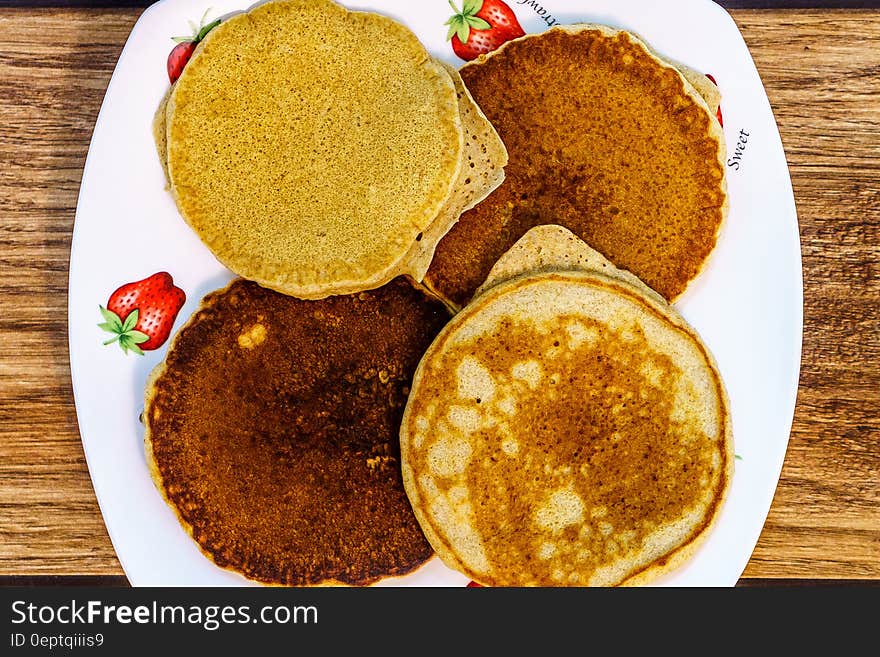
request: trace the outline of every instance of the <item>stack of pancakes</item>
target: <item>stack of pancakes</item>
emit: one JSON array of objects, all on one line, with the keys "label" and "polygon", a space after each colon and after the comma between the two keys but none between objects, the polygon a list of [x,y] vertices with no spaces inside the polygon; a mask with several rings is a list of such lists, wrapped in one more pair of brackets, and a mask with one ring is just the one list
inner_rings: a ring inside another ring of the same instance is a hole
[{"label": "stack of pancakes", "polygon": [[205,38],[155,114],[154,136],[170,190],[182,216],[221,262],[243,278],[208,296],[176,337],[146,389],[146,450],[152,476],[183,526],[212,561],[263,583],[292,585],[365,584],[412,571],[436,552],[450,566],[487,585],[576,585],[638,583],[683,562],[715,519],[732,473],[730,424],[725,391],[710,353],[669,304],[697,274],[713,246],[727,207],[716,90],[703,75],[661,59],[634,35],[600,26],[575,26],[517,39],[459,72],[431,58],[408,29],[379,14],[349,11],[328,0],[275,0],[226,20]]},{"label": "stack of pancakes", "polygon": [[202,41],[156,115],[153,132],[179,212],[221,262],[240,275],[275,290],[301,298],[319,298],[377,287],[404,273],[421,280],[438,241],[464,210],[474,206],[503,180],[507,154],[497,134],[468,94],[457,72],[432,59],[409,29],[381,15],[347,10],[329,0],[277,0],[225,20]]}]

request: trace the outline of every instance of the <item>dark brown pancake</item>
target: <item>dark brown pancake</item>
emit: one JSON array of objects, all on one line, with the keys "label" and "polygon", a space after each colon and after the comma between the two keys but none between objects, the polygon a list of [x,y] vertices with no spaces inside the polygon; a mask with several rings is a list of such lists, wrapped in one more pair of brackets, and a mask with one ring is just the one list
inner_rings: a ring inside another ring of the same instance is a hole
[{"label": "dark brown pancake", "polygon": [[565,226],[621,268],[628,269],[669,300],[677,298],[697,275],[713,248],[727,208],[723,163],[723,134],[704,102],[676,69],[658,59],[630,34],[596,26],[571,26],[519,39],[461,69],[460,73],[472,95],[498,132],[510,153],[505,182],[483,202],[465,214],[440,243],[425,283],[458,306],[468,301],[500,256],[531,228],[545,223]]},{"label": "dark brown pancake", "polygon": [[200,309],[176,337],[166,359],[147,388],[147,455],[157,484],[201,549],[217,564],[264,583],[292,585],[335,583],[359,585],[412,571],[433,554],[413,514],[402,485],[399,458],[399,426],[414,372],[421,356],[449,317],[445,307],[400,277],[378,290],[314,301],[297,300],[241,279],[205,298]]}]

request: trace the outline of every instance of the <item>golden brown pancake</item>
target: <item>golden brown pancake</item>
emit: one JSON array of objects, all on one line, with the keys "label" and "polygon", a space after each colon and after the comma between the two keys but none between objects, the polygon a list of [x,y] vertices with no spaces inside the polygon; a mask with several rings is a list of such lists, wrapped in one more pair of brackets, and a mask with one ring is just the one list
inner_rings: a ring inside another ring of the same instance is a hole
[{"label": "golden brown pancake", "polygon": [[317,301],[296,300],[240,279],[205,298],[200,308],[176,336],[165,360],[155,371],[146,389],[146,453],[154,480],[186,530],[214,563],[260,582],[285,585],[368,584],[381,578],[409,573],[433,554],[410,508],[400,477],[398,428],[413,374],[422,353],[449,318],[446,308],[401,277],[376,290]]},{"label": "golden brown pancake", "polygon": [[704,100],[679,70],[658,58],[634,35],[600,26],[571,26],[517,39],[463,67],[460,72],[473,97],[496,128],[510,153],[505,182],[483,202],[463,216],[439,244],[425,281],[435,291],[459,306],[471,297],[497,259],[531,227],[552,222],[568,228],[617,265],[632,272],[669,301],[678,297],[698,274],[714,246],[728,206],[723,163],[725,149],[721,129]]},{"label": "golden brown pancake", "polygon": [[[600,256],[567,241],[569,235],[549,227],[528,235],[499,264],[482,292],[445,327],[419,364],[401,427],[403,482],[425,535],[445,563],[484,585],[628,585],[644,583],[679,566],[692,555],[717,517],[732,476],[733,448],[727,396],[713,358],[694,331],[655,293],[604,264]],[[543,269],[554,265],[571,271]]]},{"label": "golden brown pancake", "polygon": [[329,0],[276,0],[223,20],[199,45],[170,94],[166,111],[167,168],[171,191],[182,216],[221,262],[239,275],[276,290],[302,298],[319,298],[377,287],[397,276],[409,251],[442,210],[459,177],[464,141],[455,86],[444,66],[432,59],[410,29],[380,14],[350,11]]}]

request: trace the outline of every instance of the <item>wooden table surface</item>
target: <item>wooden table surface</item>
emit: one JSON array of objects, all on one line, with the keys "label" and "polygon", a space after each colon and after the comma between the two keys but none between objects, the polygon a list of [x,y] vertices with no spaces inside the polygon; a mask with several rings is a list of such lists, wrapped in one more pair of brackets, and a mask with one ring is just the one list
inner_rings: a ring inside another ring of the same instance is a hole
[{"label": "wooden table surface", "polygon": [[[785,580],[812,585],[829,580],[880,584],[880,288],[878,274],[880,214],[880,8],[872,10],[731,10],[757,63],[776,116],[790,166],[799,216],[804,270],[805,318],[802,371],[793,428],[781,479],[763,532],[744,574],[743,584],[767,584]],[[91,133],[114,64],[140,9],[0,8],[0,582],[125,582],[98,509],[79,439],[68,364],[66,315],[68,259],[78,188]]]}]

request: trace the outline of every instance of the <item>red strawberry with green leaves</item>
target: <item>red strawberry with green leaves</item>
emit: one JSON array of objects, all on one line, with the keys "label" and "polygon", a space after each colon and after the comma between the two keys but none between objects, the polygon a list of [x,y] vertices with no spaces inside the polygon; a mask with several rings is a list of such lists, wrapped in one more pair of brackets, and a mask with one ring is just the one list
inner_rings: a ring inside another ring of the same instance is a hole
[{"label": "red strawberry with green leaves", "polygon": [[198,27],[190,21],[190,26],[193,31],[192,36],[182,37],[174,37],[172,38],[177,44],[170,53],[167,60],[167,70],[170,82],[174,84],[182,73],[184,68],[189,61],[198,43],[202,41],[213,28],[220,24],[220,18],[206,25],[204,23],[208,12],[206,11],[199,26]]},{"label": "red strawberry with green leaves", "polygon": [[[722,111],[720,105],[717,111],[717,117],[719,124],[723,127],[724,123],[723,122],[723,118]],[[714,76],[710,74],[706,74],[706,77],[717,87],[718,85]]]},{"label": "red strawberry with green leaves", "polygon": [[175,286],[171,275],[166,272],[159,272],[145,279],[121,286],[111,294],[106,307],[99,306],[104,322],[98,325],[102,329],[113,334],[112,338],[104,342],[105,346],[117,341],[124,353],[133,352],[142,356],[144,351],[155,350],[166,342],[178,313],[185,302],[186,296],[183,290]]},{"label": "red strawberry with green leaves", "polygon": [[502,0],[464,0],[461,12],[450,0],[448,1],[455,13],[446,23],[449,27],[447,39],[451,40],[453,49],[457,56],[466,61],[475,60],[479,55],[492,52],[506,42],[521,37],[525,34],[512,9]]}]

